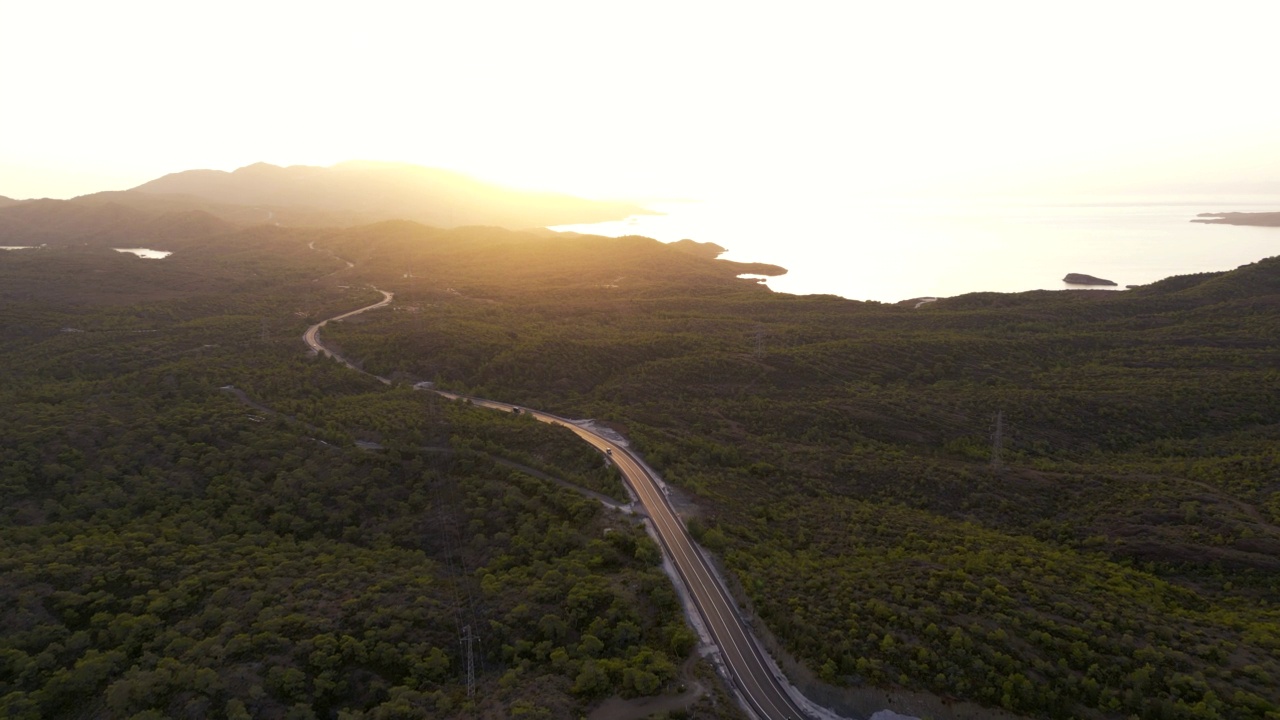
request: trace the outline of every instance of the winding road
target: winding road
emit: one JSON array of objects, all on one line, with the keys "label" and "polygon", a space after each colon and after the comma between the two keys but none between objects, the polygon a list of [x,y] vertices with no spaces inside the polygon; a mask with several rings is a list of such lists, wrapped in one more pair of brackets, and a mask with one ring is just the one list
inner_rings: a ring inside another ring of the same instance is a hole
[{"label": "winding road", "polygon": [[[394,293],[378,290],[383,296],[383,300],[371,305],[348,312],[320,322],[309,327],[303,336],[303,340],[312,350],[318,354],[336,359],[348,367],[361,372],[365,372],[354,365],[345,358],[331,351],[322,344],[319,339],[319,330],[328,323],[339,321],[355,315],[389,305],[394,297]],[[379,380],[385,384],[390,384],[390,380],[374,375]]]},{"label": "winding road", "polygon": [[[437,394],[452,400],[466,400],[474,405],[510,412],[517,408],[538,420],[567,427],[585,441],[611,457],[650,519],[667,558],[675,568],[706,630],[717,647],[730,678],[732,689],[752,715],[762,720],[778,720],[816,717],[835,718],[834,714],[812,706],[788,686],[740,617],[734,601],[693,540],[672,507],[660,482],[646,465],[626,447],[590,429],[558,416],[505,403],[436,390]],[[346,359],[326,348],[319,339],[319,331],[325,324],[388,305],[394,296],[382,290],[383,301],[335,317],[311,326],[302,337],[312,350],[362,372]],[[384,383],[391,384],[388,379],[375,376]],[[809,710],[801,710],[802,701]]]}]

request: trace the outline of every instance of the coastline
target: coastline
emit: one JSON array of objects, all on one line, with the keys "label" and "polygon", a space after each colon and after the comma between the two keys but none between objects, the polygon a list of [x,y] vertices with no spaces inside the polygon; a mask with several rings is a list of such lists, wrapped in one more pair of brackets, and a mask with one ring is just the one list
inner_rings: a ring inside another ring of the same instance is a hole
[{"label": "coastline", "polygon": [[763,262],[788,268],[785,276],[771,276],[767,285],[775,291],[801,295],[821,294],[891,303],[909,298],[950,297],[976,292],[1011,292],[1082,289],[1062,282],[1064,273],[1080,270],[1116,281],[1116,291],[1178,275],[1225,271],[1280,253],[1280,229],[1266,226],[1187,221],[1198,214],[1233,207],[1239,214],[1274,210],[1274,200],[1255,196],[1180,198],[1096,198],[1089,201],[982,203],[851,203],[845,207],[777,208],[764,203],[723,204],[682,202],[658,207],[662,216],[633,217],[621,222],[554,227],[550,230],[610,236],[641,235],[669,243],[688,239],[727,248],[721,258],[746,263]]}]

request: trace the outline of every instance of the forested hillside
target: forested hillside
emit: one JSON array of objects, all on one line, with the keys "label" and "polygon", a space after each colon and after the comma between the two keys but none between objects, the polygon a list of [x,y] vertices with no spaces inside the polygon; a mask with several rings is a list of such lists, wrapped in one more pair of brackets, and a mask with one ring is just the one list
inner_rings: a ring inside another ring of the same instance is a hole
[{"label": "forested hillside", "polygon": [[[1280,710],[1280,278],[1280,259],[1267,259],[1232,272],[1173,278],[1134,291],[976,294],[910,307],[782,295],[736,276],[745,267],[656,242],[388,223],[346,230],[261,228],[208,240],[172,240],[173,256],[154,262],[91,248],[8,251],[0,257],[0,544],[0,715],[19,717],[580,716],[607,694],[648,694],[679,684],[678,668],[694,643],[649,540],[634,522],[536,473],[616,495],[618,479],[566,432],[433,399],[407,386],[417,381],[612,424],[698,508],[690,529],[720,557],[742,601],[779,645],[830,687],[914,691],[1052,718],[1269,718]],[[298,338],[309,323],[373,301],[372,285],[397,293],[392,306],[325,327],[325,338],[363,367],[397,381],[393,388],[307,353]],[[477,695],[467,698],[461,637],[468,625],[476,637]],[[736,712],[714,693],[690,712],[703,718]]]},{"label": "forested hillside", "polygon": [[[606,697],[652,695],[691,681],[681,668],[695,643],[653,543],[635,521],[538,474],[618,495],[617,473],[566,430],[450,403],[405,386],[390,388],[330,361],[309,357],[299,336],[310,322],[365,304],[376,292],[328,275],[346,263],[309,248],[307,235],[265,228],[211,243],[179,244],[176,254],[158,262],[91,248],[11,251],[0,257],[0,591],[0,716],[8,718],[580,717]],[[687,710],[690,717],[738,717],[718,689]],[[476,688],[468,694],[465,644],[472,637]],[[706,687],[716,686],[703,664],[692,665]]]},{"label": "forested hillside", "polygon": [[817,296],[779,296],[735,276],[732,264],[680,254],[646,239],[553,238],[475,230],[446,233],[401,224],[335,232],[317,243],[355,261],[364,278],[396,293],[396,310],[343,324],[329,335],[371,371],[618,424],[668,480],[695,496],[702,513],[692,529],[722,558],[744,597],[781,645],[832,686],[918,689],[1042,718],[1263,718],[1280,711],[1280,424],[1280,260],[1268,259],[1229,273],[1179,277],[1125,293],[1077,291],[969,295],[911,308]]}]

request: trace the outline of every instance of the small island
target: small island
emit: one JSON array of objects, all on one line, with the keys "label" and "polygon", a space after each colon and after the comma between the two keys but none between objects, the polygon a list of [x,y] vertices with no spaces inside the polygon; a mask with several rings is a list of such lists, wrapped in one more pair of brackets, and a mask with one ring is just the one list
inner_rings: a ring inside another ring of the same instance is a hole
[{"label": "small island", "polygon": [[1064,283],[1076,285],[1103,286],[1116,286],[1119,284],[1110,280],[1098,278],[1090,275],[1077,273],[1068,273],[1063,279]]},{"label": "small island", "polygon": [[1220,212],[1216,213],[1200,213],[1190,222],[1209,224],[1222,224],[1252,226],[1280,227],[1280,212]]}]

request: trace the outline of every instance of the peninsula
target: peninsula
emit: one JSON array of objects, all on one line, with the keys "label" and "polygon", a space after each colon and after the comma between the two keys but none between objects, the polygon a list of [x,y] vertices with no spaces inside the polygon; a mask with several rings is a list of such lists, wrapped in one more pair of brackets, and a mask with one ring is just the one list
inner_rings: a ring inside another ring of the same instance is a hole
[{"label": "peninsula", "polygon": [[1201,213],[1190,221],[1196,223],[1280,227],[1280,212],[1220,212],[1216,213]]}]

